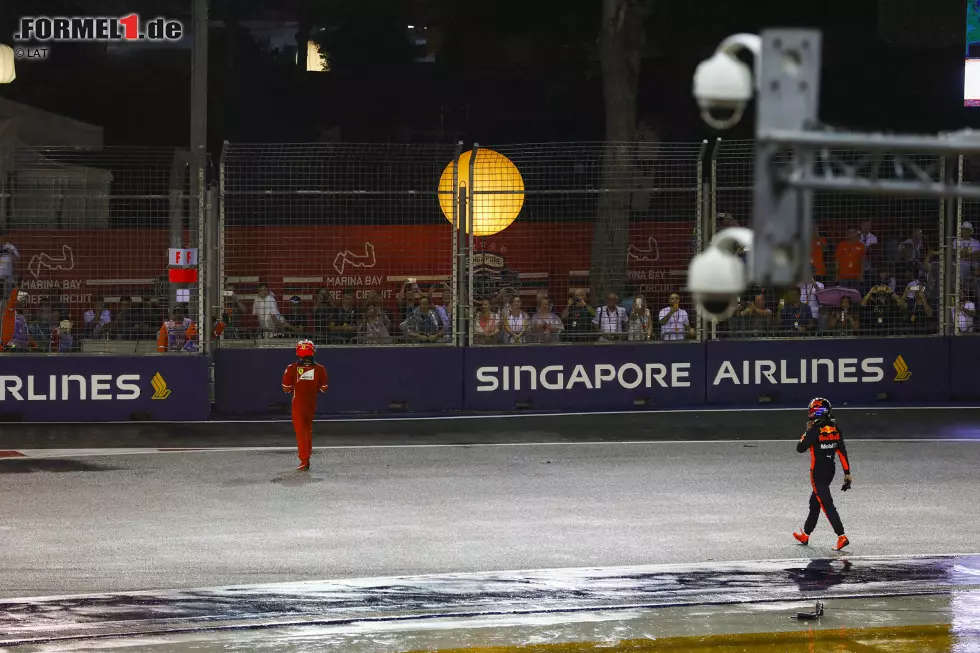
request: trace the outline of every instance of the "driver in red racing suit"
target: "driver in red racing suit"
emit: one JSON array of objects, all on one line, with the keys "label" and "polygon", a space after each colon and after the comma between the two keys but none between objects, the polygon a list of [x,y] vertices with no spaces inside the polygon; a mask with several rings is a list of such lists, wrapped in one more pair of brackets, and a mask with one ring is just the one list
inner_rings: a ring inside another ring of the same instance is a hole
[{"label": "driver in red racing suit", "polygon": [[328,376],[324,366],[314,361],[315,344],[307,339],[297,343],[296,352],[298,360],[287,367],[283,375],[282,386],[284,392],[292,395],[292,419],[296,436],[300,464],[297,470],[308,471],[310,466],[310,458],[312,451],[312,429],[318,394],[326,392],[328,385]]},{"label": "driver in red racing suit", "polygon": [[836,462],[835,458],[839,456],[846,480],[841,490],[847,491],[850,487],[852,480],[846,448],[841,432],[833,416],[830,402],[823,398],[815,398],[809,403],[807,431],[800,439],[797,445],[797,452],[802,453],[809,450],[811,454],[810,477],[812,490],[809,506],[809,513],[802,530],[793,534],[795,539],[803,545],[808,545],[810,535],[817,523],[822,509],[838,537],[834,550],[839,551],[849,544],[843,525],[830,492],[830,484],[833,480],[836,469]]}]

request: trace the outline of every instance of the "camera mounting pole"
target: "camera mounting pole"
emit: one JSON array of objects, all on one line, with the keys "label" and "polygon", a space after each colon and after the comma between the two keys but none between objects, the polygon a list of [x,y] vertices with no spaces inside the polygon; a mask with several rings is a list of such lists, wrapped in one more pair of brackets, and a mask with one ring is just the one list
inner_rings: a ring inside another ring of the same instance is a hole
[{"label": "camera mounting pole", "polygon": [[[821,62],[821,32],[808,29],[771,29],[763,31],[756,65],[758,97],[755,155],[754,230],[754,252],[751,278],[763,286],[789,286],[804,281],[810,267],[810,249],[812,234],[812,194],[814,190],[897,197],[980,199],[980,184],[965,184],[942,171],[942,158],[965,154],[980,154],[980,132],[965,130],[934,135],[906,135],[837,131],[822,127],[818,120]],[[915,155],[930,155],[940,157],[932,163],[925,163]]]},{"label": "camera mounting pole", "polygon": [[[788,287],[802,282],[810,271],[810,244],[812,232],[812,189],[791,189],[780,175],[774,173],[780,159],[781,144],[767,139],[764,135],[774,131],[793,134],[804,133],[808,127],[816,124],[818,116],[822,34],[816,30],[772,29],[763,31],[756,67],[758,77],[757,137],[755,147],[753,227],[755,235],[750,277],[762,286]],[[793,157],[801,167],[809,168],[812,164],[812,150],[796,149]]]}]

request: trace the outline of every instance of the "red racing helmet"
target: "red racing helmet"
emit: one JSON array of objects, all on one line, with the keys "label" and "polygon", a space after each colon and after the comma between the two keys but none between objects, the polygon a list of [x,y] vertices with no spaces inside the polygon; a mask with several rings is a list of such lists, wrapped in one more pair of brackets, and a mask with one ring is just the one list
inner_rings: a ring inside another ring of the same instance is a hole
[{"label": "red racing helmet", "polygon": [[296,354],[298,358],[310,358],[314,356],[315,352],[315,346],[313,342],[309,340],[301,340],[296,347]]}]

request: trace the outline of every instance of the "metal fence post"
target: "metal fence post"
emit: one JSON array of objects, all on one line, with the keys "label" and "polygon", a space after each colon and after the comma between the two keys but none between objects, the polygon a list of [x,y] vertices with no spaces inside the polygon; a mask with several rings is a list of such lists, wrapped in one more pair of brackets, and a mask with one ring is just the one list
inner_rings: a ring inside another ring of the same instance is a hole
[{"label": "metal fence post", "polygon": [[717,159],[720,148],[722,142],[722,138],[718,137],[715,142],[714,149],[712,147],[710,169],[711,188],[710,203],[710,211],[712,219],[710,231],[706,235],[709,240],[714,236],[715,228],[715,221],[718,211],[717,196],[718,174],[718,163]]},{"label": "metal fence post", "polygon": [[[954,247],[955,252],[951,252],[949,257],[944,256],[940,270],[941,276],[945,277],[941,281],[946,296],[946,278],[953,274],[953,284],[952,311],[943,306],[944,317],[950,317],[952,321],[952,332],[955,336],[960,334],[960,324],[959,315],[961,294],[963,290],[960,270],[961,260],[961,247]],[[945,234],[947,230],[952,231],[954,240],[948,243],[948,247],[959,244],[958,240],[960,236],[963,217],[963,205],[964,199],[962,197],[956,199],[955,212],[946,222],[952,223],[941,232]],[[956,158],[957,166],[957,182],[962,185],[964,181],[964,156],[960,155]],[[951,257],[953,264],[952,270],[947,270],[947,261]],[[947,213],[953,213],[947,206]],[[951,203],[951,199],[943,201]]]},{"label": "metal fence post", "polygon": [[[455,341],[459,347],[464,342],[463,335],[466,326],[463,314],[464,306],[463,289],[465,284],[464,277],[466,270],[466,260],[465,253],[460,249],[458,253],[458,268],[453,280],[456,294],[455,322],[456,334]],[[467,196],[469,186],[459,186],[456,198],[458,223],[461,228],[465,225],[465,216],[468,212],[469,200]],[[464,237],[460,232],[459,245],[462,249]]]},{"label": "metal fence post", "polygon": [[[186,150],[175,150],[172,162],[169,193],[170,197],[169,248],[180,248],[184,247],[185,209],[184,204],[192,199],[197,200],[190,191],[195,182],[189,177],[192,160],[191,154]],[[169,306],[171,310],[175,307],[177,298],[177,288],[172,284],[168,284],[168,294]]]},{"label": "metal fence post", "polygon": [[[703,236],[703,246],[707,246],[715,234],[717,226],[718,208],[718,200],[717,196],[718,182],[718,155],[721,146],[722,138],[718,137],[711,152],[710,173],[710,202],[709,200],[710,210],[707,219],[706,229]],[[713,340],[717,340],[717,321],[711,320],[709,339]]]},{"label": "metal fence post", "polygon": [[[948,335],[948,327],[946,317],[946,308],[949,298],[946,286],[946,277],[945,262],[941,260],[939,265],[938,296],[938,307],[939,312],[938,331],[939,335]],[[948,207],[952,212],[952,200],[940,197],[938,203],[939,234],[945,234],[945,219]],[[938,177],[945,182],[948,178],[947,173],[952,157],[941,157],[938,162],[939,166]]]},{"label": "metal fence post", "polygon": [[205,191],[205,214],[199,237],[199,267],[201,271],[198,284],[201,301],[201,315],[199,321],[203,326],[201,337],[205,339],[205,345],[201,350],[211,355],[218,342],[212,335],[220,317],[221,295],[218,289],[220,273],[218,266],[219,247],[218,243],[219,233],[216,210],[217,194],[216,189],[212,186]]},{"label": "metal fence post", "polygon": [[[468,226],[468,254],[466,258],[467,274],[467,294],[465,302],[461,309],[466,311],[467,319],[465,325],[467,336],[466,341],[469,346],[473,346],[473,332],[472,321],[474,316],[473,312],[475,308],[474,295],[474,281],[475,263],[474,252],[475,238],[474,231],[475,227],[474,220],[474,213],[467,205],[467,210],[460,214],[466,218]],[[471,187],[473,182],[472,166],[471,168],[470,179]],[[473,162],[471,158],[471,166]]]},{"label": "metal fence post", "polygon": [[452,267],[450,283],[450,291],[457,307],[452,318],[452,323],[453,332],[451,340],[454,346],[459,346],[459,335],[460,321],[458,308],[461,290],[460,276],[463,265],[463,259],[461,238],[462,238],[461,230],[463,223],[459,213],[460,198],[459,170],[459,145],[452,163],[452,235],[451,239],[452,255]]},{"label": "metal fence post", "polygon": [[[472,310],[473,276],[473,262],[475,219],[475,208],[477,188],[475,170],[475,164],[480,148],[479,143],[474,142],[471,152],[468,171],[470,184],[468,204],[464,215],[468,225],[468,233],[467,243],[469,248],[468,263],[468,295],[465,309],[469,315]],[[466,326],[469,333],[468,342],[472,346],[472,329],[468,319]]]},{"label": "metal fence post", "polygon": [[[705,195],[704,170],[704,158],[707,151],[708,142],[705,138],[701,144],[698,154],[696,171],[697,179],[695,199],[696,203],[696,211],[693,248],[691,254],[692,258],[703,250],[705,229],[704,219]],[[696,332],[695,337],[698,342],[703,342],[705,337],[704,322],[700,306],[695,306],[696,316]]]},{"label": "metal fence post", "polygon": [[226,157],[229,141],[224,141],[219,161],[217,204],[218,210],[217,214],[216,237],[215,243],[216,251],[215,261],[216,275],[215,290],[221,309],[224,309],[224,294],[226,287],[226,266],[225,257],[226,253],[225,230]]},{"label": "metal fence post", "polygon": [[463,306],[463,271],[465,267],[465,252],[461,251],[463,234],[461,230],[465,224],[462,211],[466,204],[464,189],[460,187],[459,164],[463,143],[458,140],[453,160],[452,208],[453,216],[453,265],[451,285],[451,290],[454,310],[451,319],[453,323],[453,346],[462,346],[463,340],[464,317],[461,311]]}]

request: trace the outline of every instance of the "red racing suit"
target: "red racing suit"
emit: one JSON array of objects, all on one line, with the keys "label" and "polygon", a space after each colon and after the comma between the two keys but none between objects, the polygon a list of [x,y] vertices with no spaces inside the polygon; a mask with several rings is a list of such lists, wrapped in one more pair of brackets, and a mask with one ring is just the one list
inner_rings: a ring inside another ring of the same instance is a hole
[{"label": "red racing suit", "polygon": [[283,391],[292,395],[292,419],[297,440],[298,454],[301,463],[308,465],[312,450],[312,429],[318,394],[328,391],[328,376],[324,365],[316,364],[311,358],[290,364],[285,370],[282,381]]}]

